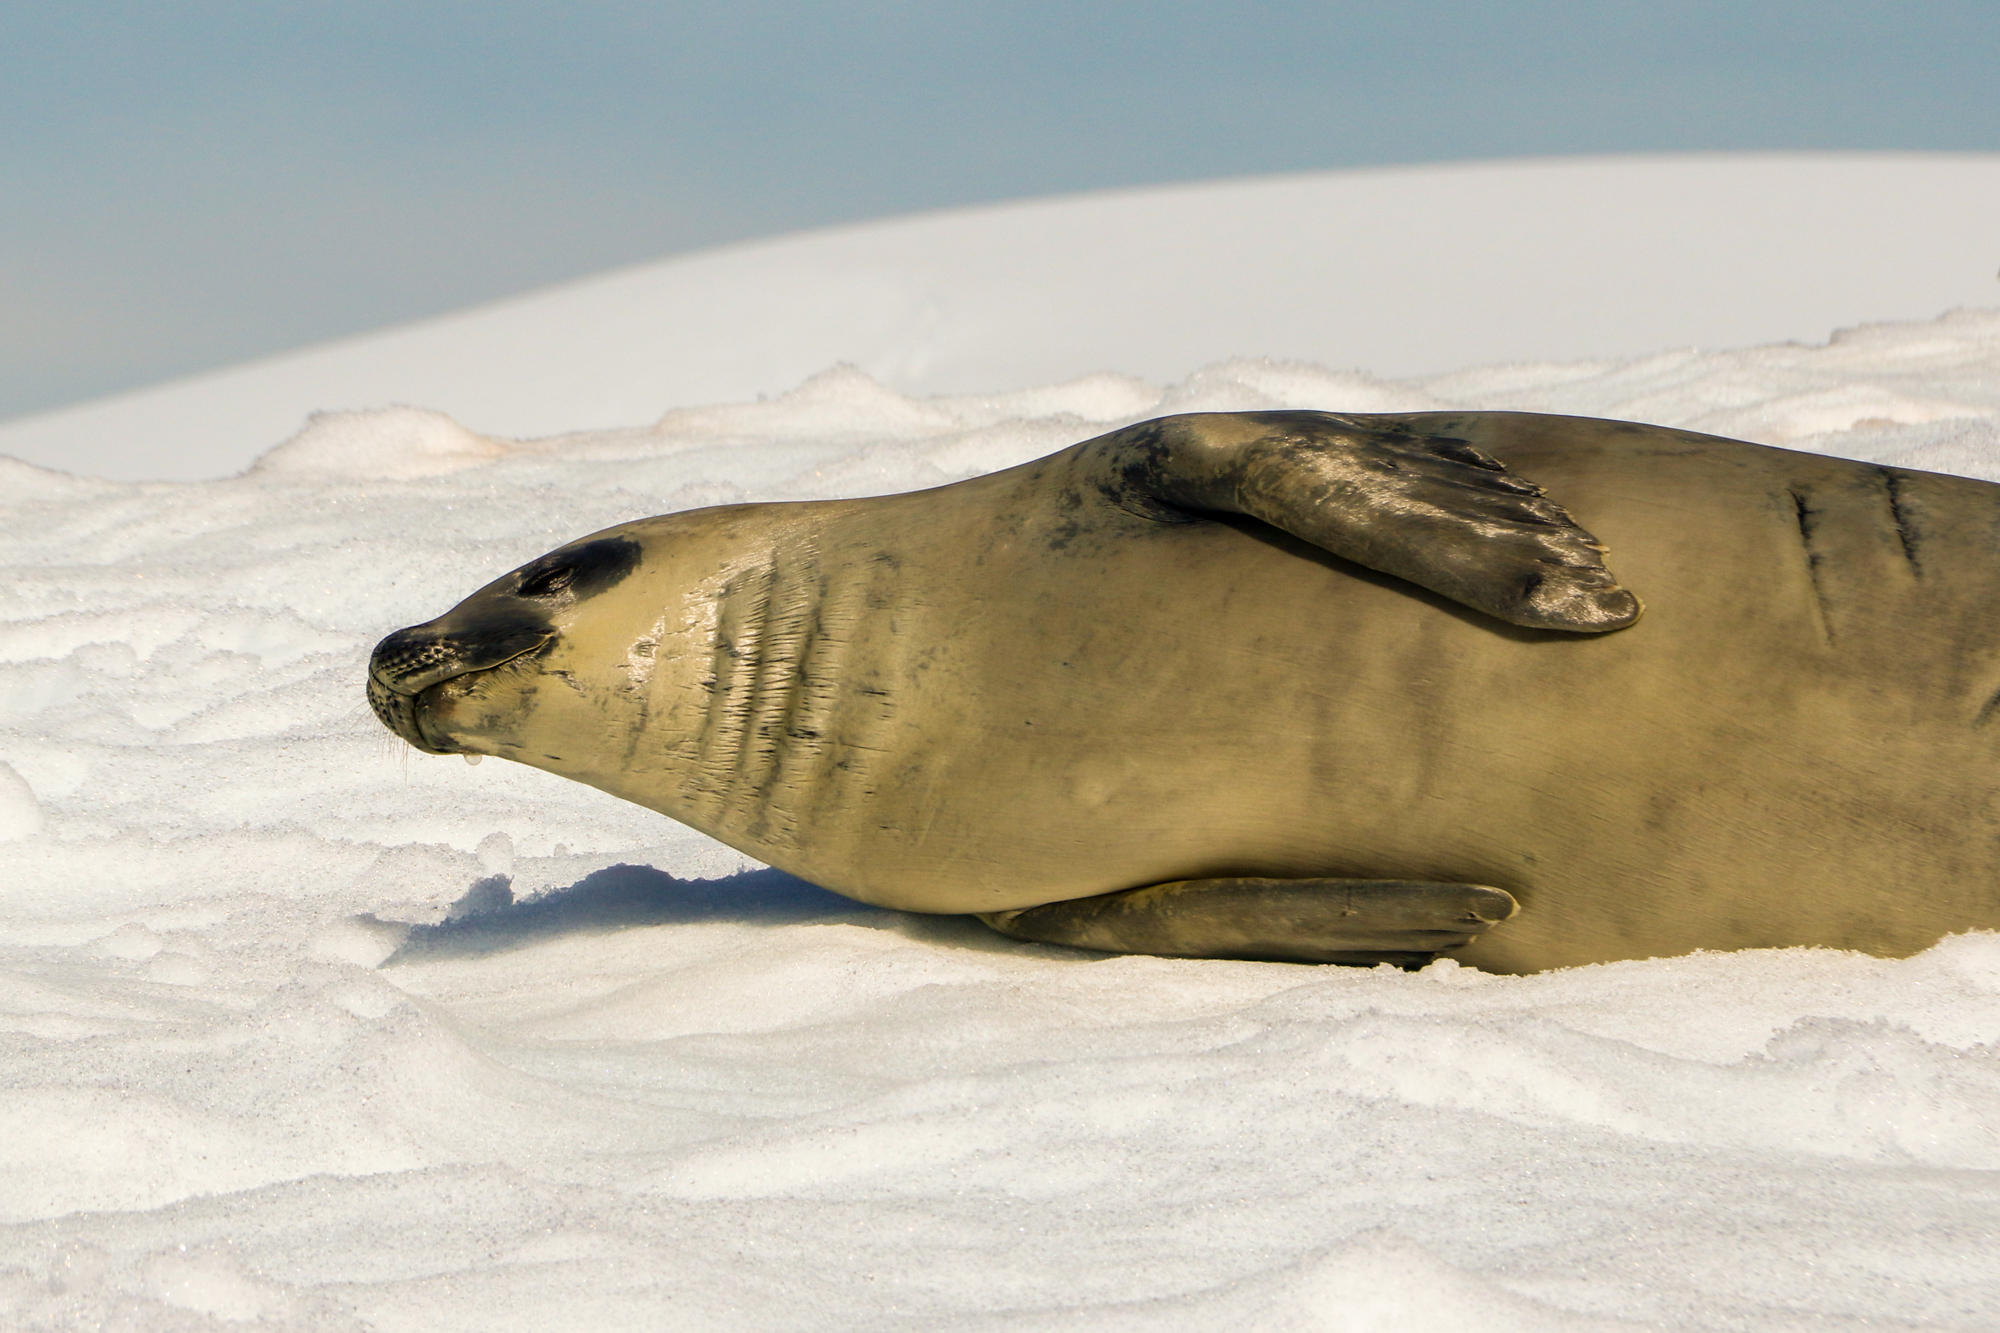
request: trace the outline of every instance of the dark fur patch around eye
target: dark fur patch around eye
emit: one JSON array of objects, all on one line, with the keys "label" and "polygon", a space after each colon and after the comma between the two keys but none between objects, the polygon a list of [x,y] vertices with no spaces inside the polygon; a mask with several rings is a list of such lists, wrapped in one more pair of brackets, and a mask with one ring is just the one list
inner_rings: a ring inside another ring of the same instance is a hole
[{"label": "dark fur patch around eye", "polygon": [[541,597],[565,590],[570,586],[575,574],[575,569],[565,563],[544,569],[524,581],[518,590],[519,595],[526,597]]},{"label": "dark fur patch around eye", "polygon": [[625,537],[607,537],[550,553],[521,568],[517,595],[530,599],[575,601],[590,597],[617,584],[639,565],[641,551],[639,544]]}]

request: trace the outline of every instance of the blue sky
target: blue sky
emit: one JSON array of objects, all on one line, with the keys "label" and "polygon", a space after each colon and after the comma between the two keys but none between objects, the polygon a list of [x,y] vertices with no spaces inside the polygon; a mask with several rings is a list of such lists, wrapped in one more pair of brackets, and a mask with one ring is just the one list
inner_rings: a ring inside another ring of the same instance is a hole
[{"label": "blue sky", "polygon": [[0,3],[0,416],[18,414],[713,243],[899,212],[1077,190],[1290,170],[1544,154],[1745,149],[2000,150],[2000,4],[1975,2],[1405,0],[1396,4],[966,1],[688,5],[665,3],[95,3]]}]

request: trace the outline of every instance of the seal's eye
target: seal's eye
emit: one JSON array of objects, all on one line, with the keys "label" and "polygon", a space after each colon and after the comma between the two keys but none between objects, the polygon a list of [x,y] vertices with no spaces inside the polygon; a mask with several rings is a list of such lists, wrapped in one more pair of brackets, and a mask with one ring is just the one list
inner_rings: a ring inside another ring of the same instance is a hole
[{"label": "seal's eye", "polygon": [[524,599],[562,599],[565,603],[590,598],[619,582],[638,565],[641,552],[638,543],[623,537],[604,537],[557,549],[517,569],[519,580],[514,594]]},{"label": "seal's eye", "polygon": [[518,590],[519,595],[525,597],[541,597],[561,592],[569,587],[576,574],[575,567],[567,565],[559,565],[541,571],[525,579]]}]

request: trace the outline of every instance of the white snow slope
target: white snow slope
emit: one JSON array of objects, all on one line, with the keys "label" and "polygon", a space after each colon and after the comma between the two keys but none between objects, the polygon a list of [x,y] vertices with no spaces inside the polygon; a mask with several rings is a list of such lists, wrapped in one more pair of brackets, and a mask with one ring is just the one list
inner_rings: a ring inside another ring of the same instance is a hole
[{"label": "white snow slope", "polygon": [[2000,154],[1673,154],[1507,161],[1296,174],[1062,197],[865,223],[687,254],[445,316],[0,425],[0,451],[50,467],[123,479],[199,479],[235,473],[313,410],[411,404],[445,411],[478,432],[522,437],[647,420],[666,408],[774,395],[843,360],[906,394],[1009,391],[1107,370],[1169,381],[1226,356],[1278,356],[1405,376],[1493,362],[1638,355],[1661,347],[1816,340],[1841,322],[1919,318],[1997,299]]},{"label": "white snow slope", "polygon": [[1186,409],[1512,407],[1629,417],[1898,463],[2000,478],[2000,311],[1963,311],[1930,323],[1868,326],[1815,345],[1499,368],[1395,382],[1286,362],[1219,363],[1166,388],[1108,375],[998,397],[913,399],[843,368],[765,403],[671,412],[655,426],[515,443],[412,409],[322,417],[242,477],[190,484],[89,482],[0,459],[0,1327],[11,1329],[748,1330],[1989,1330],[2000,1326],[2000,935],[1959,935],[1907,961],[1807,950],[1685,957],[1503,979],[1442,962],[1420,972],[1112,957],[1010,943],[969,922],[852,905],[584,787],[516,766],[416,755],[384,733],[362,703],[371,643],[570,536],[677,506],[907,490],[1007,466],[1132,419]]}]

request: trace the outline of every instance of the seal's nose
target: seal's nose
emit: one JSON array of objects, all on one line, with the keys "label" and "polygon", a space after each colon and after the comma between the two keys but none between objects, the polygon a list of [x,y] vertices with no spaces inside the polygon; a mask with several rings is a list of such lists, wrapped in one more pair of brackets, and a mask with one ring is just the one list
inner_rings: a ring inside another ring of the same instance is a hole
[{"label": "seal's nose", "polygon": [[457,629],[438,621],[399,630],[380,641],[371,655],[369,676],[396,693],[414,696],[433,685],[466,673],[490,669],[543,645],[554,633],[544,624],[513,623]]},{"label": "seal's nose", "polygon": [[451,679],[496,667],[543,646],[553,637],[553,630],[545,623],[506,622],[454,628],[448,618],[399,630],[382,639],[371,654],[366,691],[372,709],[385,726],[422,751],[447,754],[424,735],[417,716],[419,696],[427,689]]}]

